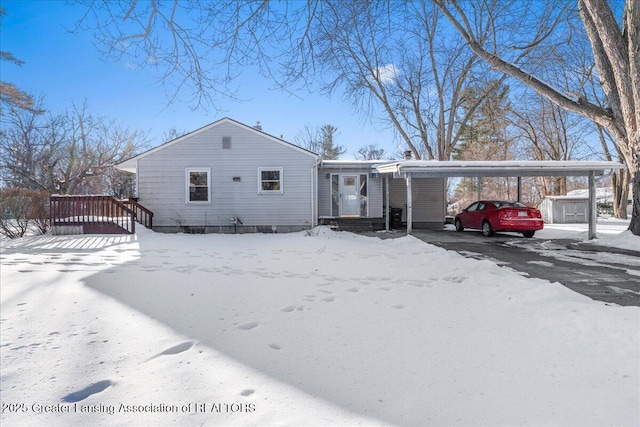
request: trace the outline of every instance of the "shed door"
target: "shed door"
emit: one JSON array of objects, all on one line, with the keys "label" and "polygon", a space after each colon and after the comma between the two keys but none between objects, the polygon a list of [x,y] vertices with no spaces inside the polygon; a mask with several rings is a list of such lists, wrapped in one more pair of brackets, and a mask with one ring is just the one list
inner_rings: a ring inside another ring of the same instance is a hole
[{"label": "shed door", "polygon": [[341,210],[340,215],[344,217],[359,217],[360,210],[359,197],[359,175],[340,175],[340,206]]},{"label": "shed door", "polygon": [[586,217],[586,203],[582,202],[567,202],[563,204],[564,215],[564,219],[566,223],[582,223],[587,222]]}]

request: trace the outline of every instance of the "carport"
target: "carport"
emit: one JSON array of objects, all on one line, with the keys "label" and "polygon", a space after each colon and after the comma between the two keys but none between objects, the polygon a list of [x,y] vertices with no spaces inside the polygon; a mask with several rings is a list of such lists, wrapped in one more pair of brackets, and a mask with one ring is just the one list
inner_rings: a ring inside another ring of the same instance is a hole
[{"label": "carport", "polygon": [[520,178],[525,177],[548,176],[585,176],[589,178],[589,208],[587,213],[589,226],[588,233],[588,239],[593,239],[596,234],[596,202],[595,177],[604,175],[605,171],[625,169],[624,165],[616,162],[602,161],[441,161],[406,160],[373,166],[377,172],[385,175],[386,183],[386,229],[389,230],[389,177],[405,178],[407,189],[407,213],[406,218],[408,235],[412,233],[412,178],[503,177],[518,177],[518,199],[520,199]]}]

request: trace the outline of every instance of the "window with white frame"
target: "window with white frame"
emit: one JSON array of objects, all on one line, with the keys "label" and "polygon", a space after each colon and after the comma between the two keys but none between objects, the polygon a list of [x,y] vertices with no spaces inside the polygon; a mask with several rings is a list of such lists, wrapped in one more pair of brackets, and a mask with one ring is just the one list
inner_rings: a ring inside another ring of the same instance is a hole
[{"label": "window with white frame", "polygon": [[258,194],[283,194],[283,167],[278,168],[258,168]]},{"label": "window with white frame", "polygon": [[186,203],[209,203],[211,198],[211,177],[210,168],[186,168]]}]

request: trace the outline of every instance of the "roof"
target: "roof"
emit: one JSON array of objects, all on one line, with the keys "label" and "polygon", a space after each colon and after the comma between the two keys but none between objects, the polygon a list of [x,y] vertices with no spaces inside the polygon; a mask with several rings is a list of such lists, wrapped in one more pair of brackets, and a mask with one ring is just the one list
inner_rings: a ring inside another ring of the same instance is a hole
[{"label": "roof", "polygon": [[603,161],[446,161],[424,160],[406,160],[375,166],[375,170],[381,173],[392,173],[399,176],[410,174],[415,177],[455,177],[508,176],[512,177],[521,176],[588,176],[592,171],[597,175],[603,175],[605,171],[626,168],[623,164],[617,162]]},{"label": "roof", "polygon": [[584,196],[570,195],[548,195],[543,199],[554,200],[569,200],[567,201],[575,200],[573,201],[578,200],[582,201],[587,200],[589,199],[588,195]]},{"label": "roof", "polygon": [[227,117],[225,117],[210,124],[153,148],[117,164],[116,167],[121,170],[133,173],[137,172],[137,161],[142,158],[181,142],[187,139],[216,127],[222,124],[230,123],[256,134],[258,134],[280,144],[296,150],[313,157],[319,159],[319,155],[296,145],[252,127]]},{"label": "roof", "polygon": [[321,168],[342,169],[363,169],[369,171],[373,170],[377,166],[393,162],[395,162],[391,160],[322,160]]}]

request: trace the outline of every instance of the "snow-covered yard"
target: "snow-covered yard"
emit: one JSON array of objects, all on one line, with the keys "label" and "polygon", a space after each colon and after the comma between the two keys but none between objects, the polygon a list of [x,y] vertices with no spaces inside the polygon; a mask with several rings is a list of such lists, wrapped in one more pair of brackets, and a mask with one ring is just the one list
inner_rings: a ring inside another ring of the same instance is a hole
[{"label": "snow-covered yard", "polygon": [[[1,277],[1,375],[2,425],[78,425],[488,425],[637,426],[640,418],[640,308],[613,306],[591,300],[558,284],[525,277],[487,261],[471,260],[409,237],[386,240],[318,229],[314,232],[277,235],[165,235],[140,229],[136,236],[42,236],[3,242]],[[599,241],[635,245],[637,237],[617,231]],[[550,227],[540,238],[554,235]]]}]

